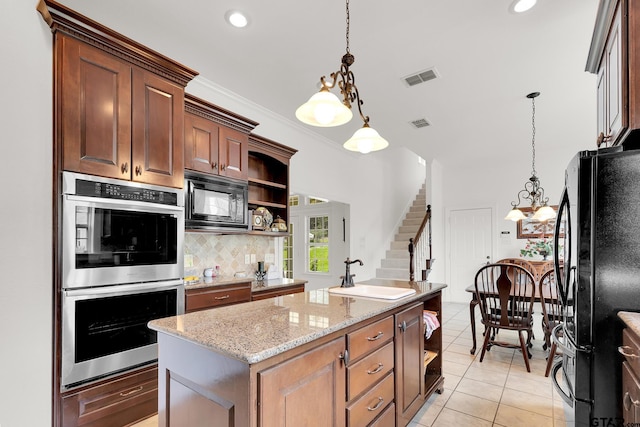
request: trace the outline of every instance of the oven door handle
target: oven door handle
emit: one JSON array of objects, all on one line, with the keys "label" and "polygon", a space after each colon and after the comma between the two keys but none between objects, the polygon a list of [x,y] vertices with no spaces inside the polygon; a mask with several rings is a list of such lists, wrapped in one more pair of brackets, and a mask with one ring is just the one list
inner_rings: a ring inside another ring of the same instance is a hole
[{"label": "oven door handle", "polygon": [[137,211],[141,210],[152,212],[183,212],[183,206],[178,206],[156,203],[132,200],[109,199],[72,195],[64,195],[65,201],[74,202],[88,205],[89,206],[101,206],[112,207],[125,210],[132,210]]},{"label": "oven door handle", "polygon": [[118,294],[145,291],[159,291],[177,288],[184,286],[183,280],[178,279],[173,280],[128,284],[102,286],[98,287],[84,288],[64,289],[65,296],[72,297],[90,296],[110,294]]},{"label": "oven door handle", "polygon": [[553,382],[554,387],[559,394],[565,403],[567,403],[572,409],[574,405],[574,400],[572,397],[571,392],[567,393],[558,382],[557,377],[557,372],[562,368],[563,364],[563,360],[560,360],[554,364],[552,368],[551,378]]}]

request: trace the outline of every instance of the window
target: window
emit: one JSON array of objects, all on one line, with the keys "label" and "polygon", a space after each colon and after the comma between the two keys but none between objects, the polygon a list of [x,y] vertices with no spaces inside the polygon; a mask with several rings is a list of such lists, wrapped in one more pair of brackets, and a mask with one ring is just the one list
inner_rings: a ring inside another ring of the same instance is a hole
[{"label": "window", "polygon": [[284,278],[288,278],[293,279],[294,261],[293,243],[294,241],[294,224],[290,223],[288,227],[288,234],[284,237],[283,248],[283,274]]},{"label": "window", "polygon": [[289,198],[289,206],[298,206],[299,204],[299,196],[297,195],[291,195]]},{"label": "window", "polygon": [[329,216],[314,216],[308,218],[309,223],[308,248],[308,271],[313,272],[318,272],[329,273]]},{"label": "window", "polygon": [[327,203],[328,201],[329,200],[317,197],[309,196],[308,201],[307,201],[309,205],[320,204]]}]

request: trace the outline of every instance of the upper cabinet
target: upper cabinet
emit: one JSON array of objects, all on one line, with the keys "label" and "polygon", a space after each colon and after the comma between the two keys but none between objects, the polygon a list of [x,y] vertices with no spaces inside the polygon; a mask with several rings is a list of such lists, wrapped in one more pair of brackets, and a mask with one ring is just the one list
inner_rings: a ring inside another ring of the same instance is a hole
[{"label": "upper cabinet", "polygon": [[297,150],[257,135],[250,135],[248,159],[249,163],[248,176],[249,189],[248,199],[249,209],[256,209],[260,207],[265,207],[272,213],[274,220],[278,215],[288,224],[289,173],[290,160]]},{"label": "upper cabinet", "polygon": [[640,74],[636,74],[640,60],[640,3],[628,0],[601,0],[600,2],[586,68],[589,72],[597,74],[597,146],[601,147],[621,144],[626,138],[640,128]]},{"label": "upper cabinet", "polygon": [[184,143],[185,168],[210,174],[222,175],[228,177],[247,180],[248,174],[248,146],[249,134],[258,123],[209,103],[190,94],[185,94],[185,111],[184,120],[185,126]]},{"label": "upper cabinet", "polygon": [[37,8],[54,32],[55,66],[55,82],[56,150],[65,170],[167,186],[182,187],[184,167],[184,87],[197,73],[53,1],[43,0]]}]

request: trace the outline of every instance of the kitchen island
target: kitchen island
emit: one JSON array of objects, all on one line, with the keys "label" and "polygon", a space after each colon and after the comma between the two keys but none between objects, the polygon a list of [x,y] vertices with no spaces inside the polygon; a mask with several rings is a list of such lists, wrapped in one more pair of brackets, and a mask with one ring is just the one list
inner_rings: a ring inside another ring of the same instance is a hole
[{"label": "kitchen island", "polygon": [[159,426],[195,425],[204,420],[217,420],[216,425],[233,426],[376,425],[381,426],[406,425],[431,393],[443,390],[441,346],[441,328],[434,330],[426,339],[423,316],[426,309],[441,322],[441,291],[447,285],[424,282],[408,282],[388,280],[369,280],[366,284],[416,289],[415,294],[396,300],[386,300],[332,295],[327,288],[196,312],[152,321],[148,325],[158,332],[159,356]]}]

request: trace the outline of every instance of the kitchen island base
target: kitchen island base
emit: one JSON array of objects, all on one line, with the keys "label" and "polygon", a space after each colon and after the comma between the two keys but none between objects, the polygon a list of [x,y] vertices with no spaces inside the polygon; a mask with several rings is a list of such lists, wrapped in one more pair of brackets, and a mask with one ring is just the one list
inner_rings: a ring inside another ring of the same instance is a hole
[{"label": "kitchen island base", "polygon": [[[423,312],[427,310],[435,314],[441,322],[441,290],[446,285],[392,281],[397,286],[416,287],[416,295],[396,301],[389,301],[333,296],[326,289],[303,292],[287,298],[275,298],[152,321],[149,325],[159,332],[158,396],[159,427],[200,425],[216,419],[216,425],[257,427],[282,426],[406,426],[432,393],[443,391],[442,360],[442,328],[438,328],[425,338]],[[234,323],[239,327],[235,332],[229,326]]]}]

